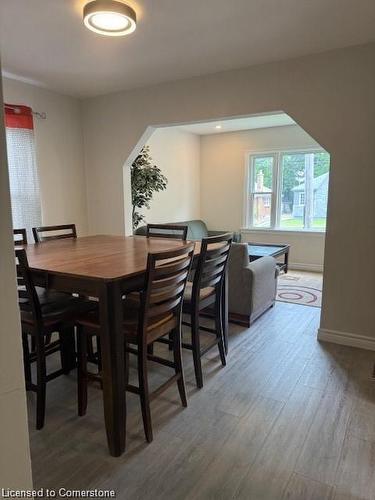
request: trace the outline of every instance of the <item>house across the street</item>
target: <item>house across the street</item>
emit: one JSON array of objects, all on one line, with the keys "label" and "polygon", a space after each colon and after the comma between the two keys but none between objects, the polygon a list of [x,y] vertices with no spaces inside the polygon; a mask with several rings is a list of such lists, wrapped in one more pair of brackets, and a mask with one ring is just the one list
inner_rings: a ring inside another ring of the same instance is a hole
[{"label": "house across the street", "polygon": [[[329,173],[327,172],[313,179],[313,218],[325,218],[327,214],[328,185],[329,179]],[[306,191],[304,182],[292,189],[293,193],[293,208],[292,213],[294,218],[303,217],[306,199],[305,195]]]}]

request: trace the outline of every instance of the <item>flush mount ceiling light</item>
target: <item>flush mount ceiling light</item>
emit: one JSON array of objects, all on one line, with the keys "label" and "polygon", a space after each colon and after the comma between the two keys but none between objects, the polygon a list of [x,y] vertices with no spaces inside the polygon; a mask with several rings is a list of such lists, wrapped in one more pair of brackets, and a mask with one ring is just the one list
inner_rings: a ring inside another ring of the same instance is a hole
[{"label": "flush mount ceiling light", "polygon": [[123,36],[134,32],[136,28],[136,14],[134,10],[124,3],[116,0],[94,0],[85,5],[83,11],[83,17],[85,26],[89,29],[97,33],[108,36]]}]

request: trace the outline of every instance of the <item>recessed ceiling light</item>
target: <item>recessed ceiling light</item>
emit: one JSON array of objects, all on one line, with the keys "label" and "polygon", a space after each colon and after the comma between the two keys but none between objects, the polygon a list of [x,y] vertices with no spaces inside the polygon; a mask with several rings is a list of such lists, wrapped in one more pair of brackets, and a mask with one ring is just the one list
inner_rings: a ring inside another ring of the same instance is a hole
[{"label": "recessed ceiling light", "polygon": [[85,5],[83,11],[83,17],[85,26],[89,29],[97,33],[108,36],[123,36],[134,32],[136,28],[136,14],[134,10],[124,3],[117,0],[93,0]]},{"label": "recessed ceiling light", "polygon": [[220,125],[216,125],[215,127],[216,129],[220,129],[223,127]]}]

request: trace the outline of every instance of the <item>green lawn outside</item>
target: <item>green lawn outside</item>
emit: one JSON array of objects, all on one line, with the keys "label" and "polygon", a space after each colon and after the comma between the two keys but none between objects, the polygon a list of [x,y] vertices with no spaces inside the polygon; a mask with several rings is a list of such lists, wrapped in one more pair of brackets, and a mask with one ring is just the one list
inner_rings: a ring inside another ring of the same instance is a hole
[{"label": "green lawn outside", "polygon": [[[303,222],[301,219],[297,218],[293,218],[289,219],[283,219],[281,222],[281,228],[303,228]],[[312,228],[325,228],[326,226],[326,219],[324,218],[314,218],[313,221]]]}]

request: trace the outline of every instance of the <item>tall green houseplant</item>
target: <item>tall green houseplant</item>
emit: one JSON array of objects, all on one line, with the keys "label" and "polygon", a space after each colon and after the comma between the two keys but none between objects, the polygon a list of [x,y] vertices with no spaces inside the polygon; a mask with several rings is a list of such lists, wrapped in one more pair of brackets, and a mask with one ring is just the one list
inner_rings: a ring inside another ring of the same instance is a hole
[{"label": "tall green houseplant", "polygon": [[145,217],[137,211],[137,209],[146,208],[150,209],[150,203],[155,192],[159,192],[165,190],[168,182],[166,177],[161,172],[160,168],[152,164],[152,159],[150,155],[150,151],[149,146],[145,146],[134,161],[131,167],[132,204],[132,214],[133,230],[135,230],[141,223],[145,221]]}]

